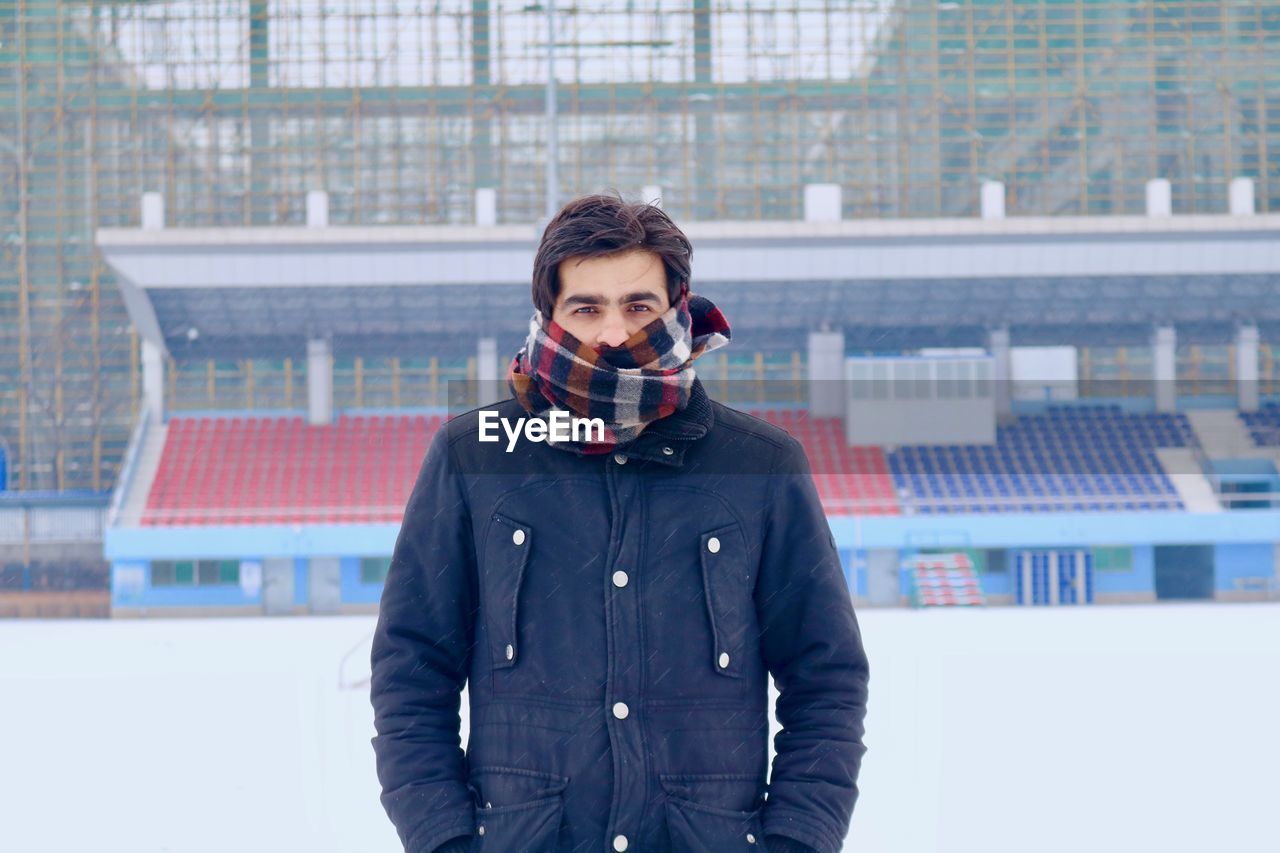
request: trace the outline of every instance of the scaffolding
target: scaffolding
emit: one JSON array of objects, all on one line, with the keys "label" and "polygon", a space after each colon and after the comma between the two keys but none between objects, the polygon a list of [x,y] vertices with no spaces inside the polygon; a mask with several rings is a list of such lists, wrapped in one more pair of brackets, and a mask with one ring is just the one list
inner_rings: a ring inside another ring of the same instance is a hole
[{"label": "scaffolding", "polygon": [[498,222],[535,222],[543,212],[547,135],[543,117],[548,46],[555,51],[559,196],[614,188],[634,197],[643,186],[660,186],[663,206],[679,220],[800,219],[805,183],[841,184],[845,218],[973,215],[982,179],[1004,180],[1012,213],[1024,214],[1140,212],[1146,179],[1169,178],[1176,212],[1224,211],[1228,177],[1252,176],[1262,212],[1280,208],[1280,6],[1239,0],[720,0],[577,0],[557,4],[553,34],[542,5],[524,0],[189,0],[0,0],[0,436],[9,449],[9,486],[20,489],[108,489],[115,479],[140,397],[138,343],[111,277],[92,247],[96,227],[137,226],[142,192],[162,192],[169,226],[302,225],[307,190],[325,189],[333,225],[468,223],[474,221],[475,188],[496,190]]}]

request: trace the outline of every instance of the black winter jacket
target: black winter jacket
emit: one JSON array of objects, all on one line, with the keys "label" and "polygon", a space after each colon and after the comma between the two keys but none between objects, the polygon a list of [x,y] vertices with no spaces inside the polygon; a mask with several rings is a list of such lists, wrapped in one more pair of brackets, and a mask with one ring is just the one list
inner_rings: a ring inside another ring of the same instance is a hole
[{"label": "black winter jacket", "polygon": [[[841,850],[857,796],[870,670],[835,546],[801,445],[783,430],[710,400],[697,379],[687,407],[650,425],[614,455],[583,455],[535,442],[479,442],[479,409],[448,420],[434,437],[411,493],[383,592],[371,656],[376,762],[384,806],[408,853],[427,853],[462,837],[476,851],[644,851],[759,851],[798,842],[822,853]],[[778,686],[776,754],[768,779],[768,675]],[[470,696],[470,738],[465,753],[460,744],[460,693],[465,683]],[[513,422],[526,415],[515,400],[487,406]]]}]

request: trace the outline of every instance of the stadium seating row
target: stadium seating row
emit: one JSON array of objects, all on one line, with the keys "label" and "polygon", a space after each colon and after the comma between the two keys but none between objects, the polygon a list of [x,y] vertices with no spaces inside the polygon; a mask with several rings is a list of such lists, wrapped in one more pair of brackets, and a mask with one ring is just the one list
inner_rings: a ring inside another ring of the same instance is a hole
[{"label": "stadium seating row", "polygon": [[1280,402],[1268,401],[1262,405],[1258,411],[1252,412],[1241,412],[1240,415],[1253,440],[1258,446],[1269,447],[1280,446]]},{"label": "stadium seating row", "polygon": [[[1196,441],[1188,421],[1181,413],[1128,413],[1115,406],[1054,407],[998,427],[994,445],[910,445],[893,448],[845,445],[840,419],[814,417],[806,410],[768,409],[751,412],[793,434],[805,447],[824,507],[830,515],[919,513],[1179,509],[1182,503],[1156,460],[1156,447],[1184,447]],[[174,417],[142,519],[143,525],[399,522],[428,443],[443,421],[442,415],[341,415],[332,426],[308,426],[302,417]],[[1280,407],[1270,406],[1258,417],[1273,418],[1280,434]]]}]

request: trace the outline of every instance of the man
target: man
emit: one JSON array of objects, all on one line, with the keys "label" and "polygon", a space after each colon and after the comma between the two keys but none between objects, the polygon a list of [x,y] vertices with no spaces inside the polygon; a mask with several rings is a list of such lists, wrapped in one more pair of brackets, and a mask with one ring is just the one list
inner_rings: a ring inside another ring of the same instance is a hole
[{"label": "man", "polygon": [[[842,848],[857,794],[869,668],[840,563],[802,448],[786,432],[708,399],[691,366],[699,356],[729,341],[729,325],[711,302],[688,291],[691,245],[659,207],[590,195],[571,202],[546,227],[535,261],[531,333],[507,372],[512,399],[446,421],[430,445],[408,503],[386,581],[372,651],[372,697],[381,799],[408,853],[490,851],[768,851],[833,853]],[[604,428],[572,438],[508,440],[512,424],[537,417],[547,427],[556,412],[597,419]],[[768,675],[778,686],[776,754],[768,783]],[[460,693],[469,684],[470,741],[460,749]],[[506,431],[492,441],[495,416]]]}]

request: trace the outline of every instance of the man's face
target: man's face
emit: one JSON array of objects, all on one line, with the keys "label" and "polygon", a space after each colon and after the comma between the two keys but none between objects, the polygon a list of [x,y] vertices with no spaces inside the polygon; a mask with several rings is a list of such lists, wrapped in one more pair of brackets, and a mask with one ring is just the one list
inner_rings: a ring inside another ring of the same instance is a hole
[{"label": "man's face", "polygon": [[590,258],[571,258],[561,262],[558,269],[560,286],[551,319],[579,340],[596,348],[617,346],[670,307],[664,265],[656,254],[642,250],[632,250],[624,253]]}]

